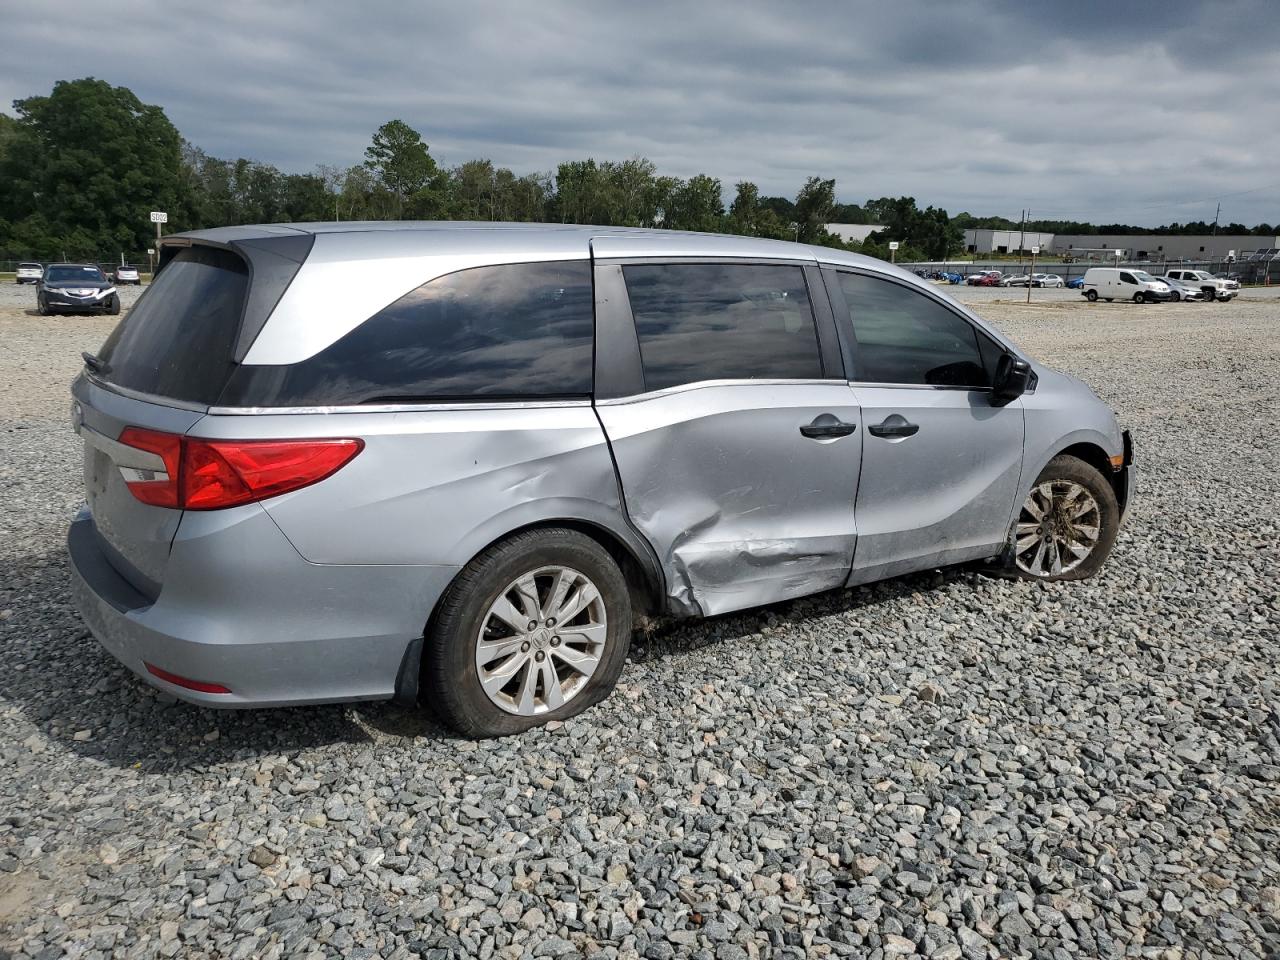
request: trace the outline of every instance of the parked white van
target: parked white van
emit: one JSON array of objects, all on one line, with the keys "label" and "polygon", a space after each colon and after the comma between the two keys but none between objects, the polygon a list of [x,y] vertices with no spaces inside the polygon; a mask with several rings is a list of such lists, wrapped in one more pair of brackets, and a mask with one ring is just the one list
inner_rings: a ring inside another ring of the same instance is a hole
[{"label": "parked white van", "polygon": [[1141,270],[1101,267],[1088,269],[1083,280],[1082,293],[1091,303],[1101,298],[1109,302],[1117,299],[1130,299],[1137,303],[1172,300],[1172,292],[1168,284]]}]

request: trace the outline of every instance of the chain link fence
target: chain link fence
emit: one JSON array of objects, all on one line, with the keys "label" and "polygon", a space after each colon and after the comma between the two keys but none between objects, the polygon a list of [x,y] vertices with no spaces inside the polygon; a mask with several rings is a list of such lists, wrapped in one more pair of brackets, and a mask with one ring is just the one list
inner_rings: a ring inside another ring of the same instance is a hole
[{"label": "chain link fence", "polygon": [[[1170,269],[1185,269],[1204,270],[1212,274],[1224,274],[1244,285],[1280,285],[1280,256],[1264,260],[1243,260],[1151,261],[1081,260],[1069,263],[1052,260],[1045,262],[1037,259],[1034,272],[1059,276],[1066,282],[1082,277],[1089,268],[1104,266],[1143,270],[1158,277]],[[899,264],[903,268],[921,275],[935,278],[942,274],[959,275],[962,279],[991,270],[998,270],[1007,275],[1021,275],[1033,272],[1030,257],[1022,261],[996,260],[955,263],[947,261]]]},{"label": "chain link fence", "polygon": [[[43,266],[53,262],[86,263],[96,264],[109,273],[122,263],[134,266],[145,274],[149,269],[150,259],[144,249],[140,251],[119,251],[100,253],[96,256],[61,258],[57,260],[42,259],[37,257],[22,257],[6,259],[0,259],[0,273],[13,273],[20,263],[39,263]],[[6,256],[13,251],[5,251]]]}]

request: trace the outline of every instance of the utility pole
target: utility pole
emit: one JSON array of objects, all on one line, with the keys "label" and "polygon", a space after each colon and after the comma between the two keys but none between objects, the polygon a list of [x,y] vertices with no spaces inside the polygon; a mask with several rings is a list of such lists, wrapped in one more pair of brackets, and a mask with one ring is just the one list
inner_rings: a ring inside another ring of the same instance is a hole
[{"label": "utility pole", "polygon": [[1023,251],[1025,247],[1025,230],[1028,211],[1025,207],[1022,211],[1020,226],[1019,259],[1019,267],[1021,268],[1023,260]]},{"label": "utility pole", "polygon": [[1212,235],[1216,236],[1220,213],[1220,209],[1221,205],[1219,200],[1215,213],[1215,217],[1212,230]]}]

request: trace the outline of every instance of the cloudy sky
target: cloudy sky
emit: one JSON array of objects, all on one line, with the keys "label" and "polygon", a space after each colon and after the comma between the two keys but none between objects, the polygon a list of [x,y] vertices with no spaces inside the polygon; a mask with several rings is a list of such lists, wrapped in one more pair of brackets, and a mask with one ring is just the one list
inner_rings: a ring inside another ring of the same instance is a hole
[{"label": "cloudy sky", "polygon": [[1025,205],[1036,216],[1145,224],[1211,218],[1220,198],[1223,222],[1280,222],[1280,17],[1274,0],[999,2],[756,3],[752,2],[417,2],[151,2],[62,0],[48,11],[8,4],[0,47],[0,104],[49,90],[54,81],[92,75],[133,89],[144,101],[161,105],[185,137],[215,156],[255,158],[291,171],[358,162],[374,128],[399,116],[421,132],[439,161],[449,166],[479,156],[523,172],[552,169],[562,159],[647,156],[665,173],[681,176],[704,172],[722,179],[728,197],[736,180],[753,179],[765,193],[792,195],[809,174],[836,178],[841,201],[907,194],[949,210],[1016,217]]}]

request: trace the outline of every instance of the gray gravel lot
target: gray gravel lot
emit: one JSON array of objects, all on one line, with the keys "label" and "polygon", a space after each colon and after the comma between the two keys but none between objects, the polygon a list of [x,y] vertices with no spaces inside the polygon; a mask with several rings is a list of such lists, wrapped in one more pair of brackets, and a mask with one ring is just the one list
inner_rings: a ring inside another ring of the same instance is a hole
[{"label": "gray gravel lot", "polygon": [[0,289],[0,569],[0,957],[675,957],[833,956],[1267,958],[1280,945],[1280,720],[1277,532],[1280,498],[1280,304],[1269,290],[1228,305],[1091,305],[1044,290],[1028,308],[1004,290],[959,293],[1044,360],[1086,378],[1136,432],[1142,497],[1102,577],[1082,584],[1036,585],[952,571],[918,576],[701,623],[670,626],[638,641],[616,696],[576,720],[514,739],[476,743],[454,739],[425,716],[382,704],[220,714],[177,704],[135,680],[97,647],[69,605],[61,537],[81,498],[78,444],[64,423],[79,350],[97,348],[111,319],[34,317],[32,288]]}]

